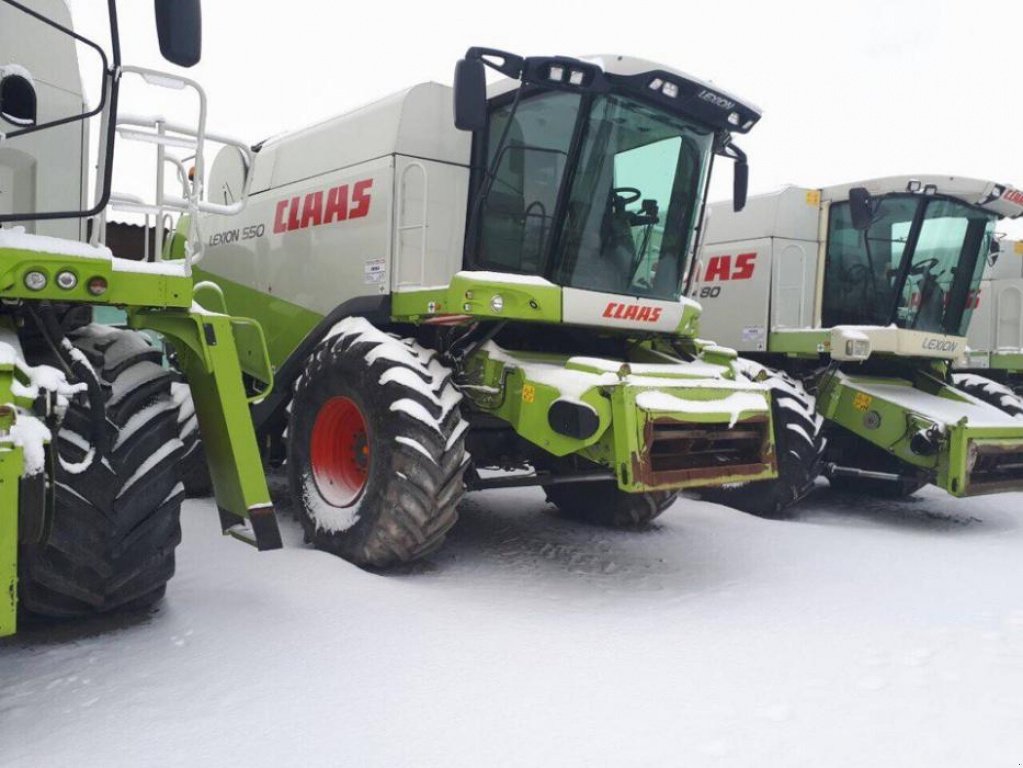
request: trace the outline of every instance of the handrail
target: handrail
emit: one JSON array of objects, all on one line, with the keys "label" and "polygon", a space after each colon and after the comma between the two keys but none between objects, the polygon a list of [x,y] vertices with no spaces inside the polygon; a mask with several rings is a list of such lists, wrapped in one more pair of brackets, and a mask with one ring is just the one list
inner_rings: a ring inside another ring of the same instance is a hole
[{"label": "handrail", "polygon": [[[198,214],[207,213],[229,216],[239,214],[246,206],[251,184],[251,172],[254,156],[248,145],[232,137],[206,131],[207,98],[200,84],[190,78],[141,67],[124,66],[121,70],[122,75],[137,75],[150,85],[175,90],[193,89],[198,99],[198,117],[195,126],[173,122],[160,115],[144,116],[128,114],[118,115],[116,122],[117,135],[126,140],[155,145],[157,149],[157,164],[155,201],[146,200],[137,195],[121,193],[110,193],[110,208],[144,214],[148,230],[149,217],[153,216],[157,227],[171,211],[189,216],[188,240],[185,249],[185,274],[191,274],[191,267],[203,257],[203,243],[199,235]],[[205,146],[208,141],[237,149],[243,158],[245,179],[239,198],[233,204],[217,204],[203,200],[205,189]],[[164,188],[165,178],[164,167],[168,162],[172,165],[182,186],[181,196],[167,194]],[[153,258],[164,252],[163,235],[161,230],[153,251]],[[184,149],[192,153],[185,159],[167,153],[168,149]],[[193,173],[189,176],[184,166],[185,160],[194,160]],[[148,261],[149,251],[147,237],[145,255]]]}]

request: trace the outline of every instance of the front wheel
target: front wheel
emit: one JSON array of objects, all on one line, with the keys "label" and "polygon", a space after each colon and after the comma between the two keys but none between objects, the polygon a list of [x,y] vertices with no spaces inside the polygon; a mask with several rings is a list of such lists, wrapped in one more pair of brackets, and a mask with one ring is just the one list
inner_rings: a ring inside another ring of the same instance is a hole
[{"label": "front wheel", "polygon": [[363,318],[347,318],[316,347],[295,389],[288,432],[289,483],[296,500],[308,542],[361,566],[383,568],[414,560],[438,548],[457,519],[457,505],[464,492],[463,475],[467,460],[464,443],[467,424],[460,414],[460,396],[447,369],[434,353],[409,340],[399,340],[376,329]]},{"label": "front wheel", "polygon": [[1017,395],[1008,387],[992,380],[975,374],[953,374],[953,383],[956,388],[1012,416],[1023,416],[1023,398]]},{"label": "front wheel", "polygon": [[614,480],[580,483],[556,484],[544,486],[548,501],[555,505],[561,514],[569,518],[592,524],[615,528],[641,528],[656,518],[676,501],[678,493],[664,491],[640,493],[628,493],[620,490]]},{"label": "front wheel", "polygon": [[172,374],[160,366],[160,354],[141,333],[90,324],[74,332],[69,338],[77,351],[86,357],[99,378],[106,400],[106,439],[111,451],[100,460],[95,457],[91,409],[81,395],[71,402],[56,438],[56,449],[62,460],[56,462],[53,516],[43,538],[22,543],[19,560],[20,608],[31,614],[53,617],[73,617],[145,606],[161,598],[175,568],[174,550],[180,541],[179,514],[184,491],[178,477],[182,446],[178,438],[178,406],[171,394]]},{"label": "front wheel", "polygon": [[822,433],[823,419],[815,410],[815,400],[798,381],[784,373],[747,360],[739,360],[740,371],[751,380],[763,383],[770,391],[778,475],[776,479],[701,490],[700,498],[723,504],[764,518],[783,519],[790,515],[794,506],[809,494],[820,471],[827,442]]}]

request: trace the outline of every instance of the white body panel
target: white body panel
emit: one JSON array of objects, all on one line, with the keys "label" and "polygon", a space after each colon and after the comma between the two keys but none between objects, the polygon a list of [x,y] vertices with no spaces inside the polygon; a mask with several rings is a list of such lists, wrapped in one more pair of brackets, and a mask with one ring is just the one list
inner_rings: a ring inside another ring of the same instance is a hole
[{"label": "white body panel", "polygon": [[815,327],[815,295],[818,265],[818,231],[821,214],[818,191],[792,187],[775,194],[750,198],[745,211],[739,215],[733,212],[730,204],[713,204],[710,208],[702,249],[694,268],[689,295],[702,304],[701,334],[740,351],[766,351],[770,330]]},{"label": "white body panel", "polygon": [[616,294],[609,294],[571,288],[562,288],[562,315],[564,323],[668,333],[676,331],[681,323],[688,300],[684,299],[677,302],[632,297]]},{"label": "white body panel", "polygon": [[[322,315],[349,299],[444,284],[461,268],[469,181],[470,137],[451,126],[451,88],[427,82],[350,113],[267,143],[255,156],[252,190],[246,210],[236,217],[205,217],[202,226],[207,251],[200,269]],[[235,158],[228,154],[214,162],[209,187],[212,199],[220,201],[236,167]],[[338,201],[348,199],[343,215]],[[271,337],[278,331],[272,327],[266,329]]]},{"label": "white body panel", "polygon": [[976,306],[972,314],[968,335],[968,341],[970,350],[968,368],[987,368],[990,364],[990,355],[994,352],[1023,354],[1023,241],[1003,241],[996,262],[987,266]]},{"label": "white body panel", "polygon": [[[0,212],[5,214],[28,211],[76,211],[88,207],[88,126],[85,120],[10,139],[0,146]],[[39,124],[82,113],[84,98],[76,44],[74,40],[7,4],[0,4],[0,76],[5,65],[18,65],[29,72],[36,90]],[[80,218],[56,221],[23,222],[27,232],[77,240],[84,236],[85,226]],[[23,0],[27,6],[66,26],[71,27],[71,14],[64,0]],[[0,133],[11,132],[19,127],[0,118]],[[97,86],[101,73],[97,63],[90,71],[95,73]]]}]

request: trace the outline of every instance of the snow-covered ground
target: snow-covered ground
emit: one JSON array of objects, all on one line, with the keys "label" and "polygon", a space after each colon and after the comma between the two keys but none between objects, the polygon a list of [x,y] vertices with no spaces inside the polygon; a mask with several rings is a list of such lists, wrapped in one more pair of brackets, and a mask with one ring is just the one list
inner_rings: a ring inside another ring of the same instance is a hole
[{"label": "snow-covered ground", "polygon": [[552,517],[538,490],[471,495],[448,545],[429,561],[402,575],[378,576],[302,546],[298,525],[285,516],[286,550],[263,554],[219,535],[215,509],[209,500],[187,503],[177,572],[166,599],[152,615],[30,631],[0,644],[0,763],[6,766],[554,766],[595,765],[746,766],[1015,766],[1023,763],[1023,496],[1011,495],[955,501],[932,489],[907,502],[862,502],[821,489],[793,522],[768,522],[705,503],[682,500],[646,532],[626,533],[581,526]]}]

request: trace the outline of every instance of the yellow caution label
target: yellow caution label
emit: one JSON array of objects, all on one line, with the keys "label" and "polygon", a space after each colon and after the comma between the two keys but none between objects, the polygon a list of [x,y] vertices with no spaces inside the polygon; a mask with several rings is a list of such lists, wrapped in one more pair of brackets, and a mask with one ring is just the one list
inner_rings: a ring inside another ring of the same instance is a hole
[{"label": "yellow caution label", "polygon": [[1023,255],[1023,241],[1016,241],[1014,245],[1014,251],[1016,254]]},{"label": "yellow caution label", "polygon": [[821,197],[821,192],[818,190],[809,190],[806,194],[806,204],[813,206],[819,206]]},{"label": "yellow caution label", "polygon": [[853,403],[853,407],[857,410],[862,411],[866,411],[870,408],[872,401],[872,397],[863,393],[857,393],[854,398]]},{"label": "yellow caution label", "polygon": [[522,394],[522,398],[523,402],[529,403],[533,403],[535,400],[535,385],[527,384],[523,386]]}]

